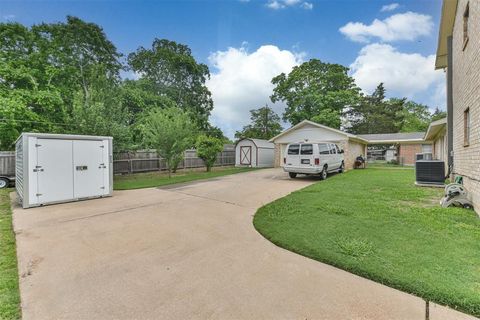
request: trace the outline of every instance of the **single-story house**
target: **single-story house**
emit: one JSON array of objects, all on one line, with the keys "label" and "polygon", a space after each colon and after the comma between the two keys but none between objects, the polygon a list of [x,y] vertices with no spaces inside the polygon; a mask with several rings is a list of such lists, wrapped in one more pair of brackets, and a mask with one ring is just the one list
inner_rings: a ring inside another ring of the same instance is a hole
[{"label": "single-story house", "polygon": [[359,156],[366,158],[368,141],[364,138],[316,123],[308,120],[304,120],[269,140],[271,142],[275,144],[274,165],[276,167],[283,166],[283,159],[286,153],[286,148],[289,143],[308,142],[319,142],[324,141],[338,144],[344,151],[345,161],[345,166],[346,170],[352,169],[354,164],[355,159]]},{"label": "single-story house", "polygon": [[274,144],[266,140],[258,139],[245,138],[240,140],[236,143],[235,150],[235,167],[274,167]]},{"label": "single-story house", "polygon": [[446,100],[447,104],[447,155],[452,177],[461,176],[466,190],[470,193],[472,201],[478,213],[480,213],[480,88],[480,1],[464,0],[444,0],[442,8],[435,68],[446,70],[447,86]]},{"label": "single-story house", "polygon": [[429,126],[426,133],[425,132],[424,140],[432,141],[433,145],[433,160],[441,160],[445,162],[445,172],[448,172],[448,155],[447,132],[447,118],[443,118],[432,122]]},{"label": "single-story house", "polygon": [[414,165],[416,160],[416,154],[425,153],[432,153],[432,142],[424,140],[425,132],[412,132],[410,133],[397,133],[375,134],[367,134],[359,135],[357,136],[367,141],[369,145],[392,145],[396,147],[397,161],[404,165]]}]

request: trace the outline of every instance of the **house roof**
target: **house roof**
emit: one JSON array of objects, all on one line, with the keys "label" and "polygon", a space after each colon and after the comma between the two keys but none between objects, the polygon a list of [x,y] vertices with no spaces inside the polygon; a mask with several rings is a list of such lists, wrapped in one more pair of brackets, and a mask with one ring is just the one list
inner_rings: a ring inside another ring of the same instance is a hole
[{"label": "house roof", "polygon": [[245,138],[238,140],[236,144],[244,140],[249,140],[253,142],[257,148],[262,148],[273,149],[274,147],[273,143],[272,143],[267,140],[262,139],[246,138]]},{"label": "house roof", "polygon": [[336,129],[307,120],[304,120],[299,123],[286,130],[285,130],[278,135],[270,139],[269,142],[273,142],[280,137],[288,133],[304,126],[308,124],[316,127],[332,131],[343,135],[347,137],[352,139],[361,141],[367,143],[365,142],[369,142],[358,136]]},{"label": "house roof", "polygon": [[424,140],[433,140],[438,133],[447,125],[447,118],[443,118],[436,121],[431,122],[424,136]]},{"label": "house roof", "polygon": [[370,143],[382,144],[383,143],[388,144],[388,143],[411,142],[419,142],[424,141],[425,132],[412,132],[410,133],[395,133],[373,134],[365,134],[358,136],[366,140]]},{"label": "house roof", "polygon": [[447,58],[448,54],[447,39],[451,34],[452,36],[455,19],[457,8],[458,0],[443,0],[442,10],[441,17],[438,40],[438,44],[437,49],[435,67],[437,69],[444,68],[448,66],[448,60]]}]

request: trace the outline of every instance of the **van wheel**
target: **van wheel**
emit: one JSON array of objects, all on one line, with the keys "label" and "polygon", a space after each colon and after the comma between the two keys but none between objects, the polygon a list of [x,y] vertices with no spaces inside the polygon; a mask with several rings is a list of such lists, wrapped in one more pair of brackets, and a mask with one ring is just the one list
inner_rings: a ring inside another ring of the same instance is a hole
[{"label": "van wheel", "polygon": [[345,166],[343,160],[341,164],[341,165],[338,171],[339,173],[343,173],[345,169]]},{"label": "van wheel", "polygon": [[289,172],[289,177],[293,179],[296,178],[297,174],[298,173]]},{"label": "van wheel", "polygon": [[327,167],[325,166],[321,172],[320,174],[320,178],[321,180],[325,180],[327,177]]},{"label": "van wheel", "polygon": [[9,180],[5,178],[0,178],[0,189],[2,189],[7,188],[9,184]]}]

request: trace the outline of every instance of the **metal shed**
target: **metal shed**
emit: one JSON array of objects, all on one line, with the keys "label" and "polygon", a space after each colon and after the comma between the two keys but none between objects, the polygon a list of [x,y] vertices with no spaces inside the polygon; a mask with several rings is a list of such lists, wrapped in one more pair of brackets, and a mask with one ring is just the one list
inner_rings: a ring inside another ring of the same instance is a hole
[{"label": "metal shed", "polygon": [[235,166],[240,167],[274,167],[274,144],[266,140],[258,139],[245,138],[238,141],[235,148]]},{"label": "metal shed", "polygon": [[113,188],[112,137],[34,133],[23,133],[16,141],[16,149],[15,153],[16,163],[15,173],[16,179],[16,188],[19,200],[23,208],[33,207],[48,204],[73,201],[108,196],[112,195]]}]

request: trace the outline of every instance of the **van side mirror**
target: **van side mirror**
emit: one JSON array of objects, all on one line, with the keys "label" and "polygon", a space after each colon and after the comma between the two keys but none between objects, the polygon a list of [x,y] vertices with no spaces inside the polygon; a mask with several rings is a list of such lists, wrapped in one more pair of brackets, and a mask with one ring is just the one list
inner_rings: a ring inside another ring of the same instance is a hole
[{"label": "van side mirror", "polygon": [[340,153],[343,154],[344,152],[343,148],[342,150],[341,148]]}]

